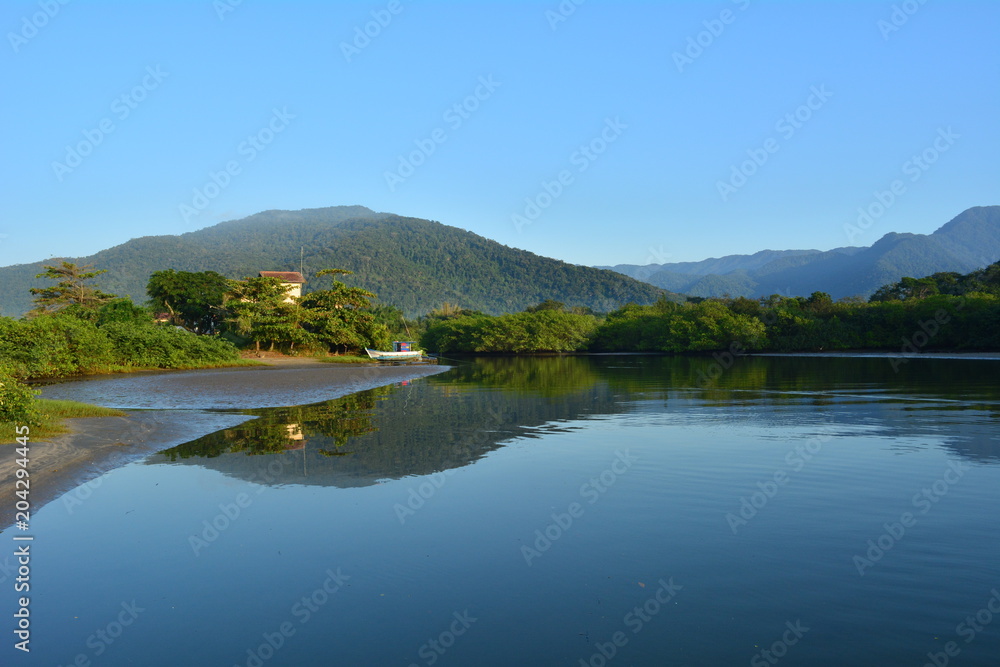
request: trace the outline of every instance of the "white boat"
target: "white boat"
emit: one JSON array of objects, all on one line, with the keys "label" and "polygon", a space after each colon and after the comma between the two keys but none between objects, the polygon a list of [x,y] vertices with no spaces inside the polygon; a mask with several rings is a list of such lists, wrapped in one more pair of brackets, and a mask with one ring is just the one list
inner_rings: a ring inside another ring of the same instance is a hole
[{"label": "white boat", "polygon": [[365,348],[367,353],[371,359],[381,361],[402,361],[413,360],[422,358],[423,352],[419,350],[413,351],[382,351]]}]

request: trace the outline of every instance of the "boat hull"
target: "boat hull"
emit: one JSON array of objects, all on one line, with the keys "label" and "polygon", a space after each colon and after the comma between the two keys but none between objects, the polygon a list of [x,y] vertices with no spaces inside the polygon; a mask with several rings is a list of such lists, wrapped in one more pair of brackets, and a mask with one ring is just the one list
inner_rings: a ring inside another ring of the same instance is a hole
[{"label": "boat hull", "polygon": [[404,361],[422,359],[423,351],[406,351],[402,352],[384,351],[375,350],[366,348],[367,353],[371,359],[381,361]]}]

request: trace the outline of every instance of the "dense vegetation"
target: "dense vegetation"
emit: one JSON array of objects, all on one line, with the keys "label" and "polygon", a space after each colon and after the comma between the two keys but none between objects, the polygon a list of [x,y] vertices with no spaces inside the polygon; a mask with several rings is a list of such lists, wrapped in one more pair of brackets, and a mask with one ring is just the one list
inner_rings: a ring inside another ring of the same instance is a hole
[{"label": "dense vegetation", "polygon": [[[286,298],[286,288],[279,279],[272,277],[257,277],[239,281],[230,281],[230,291],[222,308],[229,314],[225,322],[231,330],[253,342],[258,351],[262,342],[270,343],[270,351],[278,346],[291,352],[300,351],[320,352],[357,350],[364,347],[385,348],[390,344],[389,329],[379,321],[371,311],[371,300],[377,295],[361,288],[349,286],[335,279],[329,289],[317,290],[293,299]],[[342,269],[328,269],[318,272],[317,276],[351,274]]]},{"label": "dense vegetation", "polygon": [[[98,290],[91,281],[105,271],[93,271],[64,261],[39,275],[58,281],[54,287],[34,289],[36,308],[25,319],[0,318],[0,369],[13,378],[43,378],[144,368],[179,368],[234,364],[240,362],[236,344],[253,344],[258,351],[263,343],[288,351],[326,352],[388,345],[390,330],[371,310],[372,292],[333,280],[327,289],[316,290],[300,298],[288,298],[285,285],[276,277],[255,277],[240,281],[228,280],[213,272],[193,273],[170,270],[153,273],[149,285],[152,309],[168,308],[165,317],[182,326],[165,326],[156,322],[150,310]],[[330,269],[318,272],[317,277],[346,275],[349,271]],[[399,312],[383,309],[378,316],[395,316]]]},{"label": "dense vegetation", "polygon": [[943,272],[924,279],[903,278],[900,282],[880,288],[869,303],[854,298],[835,302],[827,293],[815,292],[809,298],[772,296],[766,299],[693,299],[684,305],[662,300],[649,306],[631,304],[611,312],[599,323],[593,315],[547,310],[495,317],[467,312],[440,318],[428,326],[420,341],[426,348],[443,353],[466,352],[522,352],[610,351],[686,353],[726,350],[733,352],[879,349],[909,352],[936,349],[1000,349],[1000,262],[967,275]]},{"label": "dense vegetation", "polygon": [[[85,313],[70,311],[18,321],[10,318],[0,318],[0,365],[16,376],[23,378],[48,378],[87,373],[100,373],[148,368],[179,368],[239,363],[238,350],[228,341],[214,337],[202,336],[169,326],[158,326],[150,315],[122,299],[104,306],[91,319]],[[125,322],[110,316],[114,310],[132,308],[141,313]]]},{"label": "dense vegetation", "polygon": [[567,352],[583,349],[597,327],[597,319],[592,315],[578,314],[549,310],[525,312],[494,317],[481,314],[465,315],[431,324],[421,338],[421,344],[428,349],[444,353],[453,351],[466,352]]},{"label": "dense vegetation", "polygon": [[[46,268],[40,276],[57,282],[53,286],[32,289],[36,306],[24,319],[0,318],[0,424],[50,427],[54,410],[66,413],[66,406],[49,405],[49,413],[39,409],[35,394],[23,381],[80,374],[147,369],[191,368],[243,364],[235,343],[252,344],[259,350],[263,342],[290,351],[324,352],[388,345],[390,329],[381,321],[388,317],[402,321],[399,311],[383,308],[376,314],[370,308],[374,293],[332,279],[328,289],[317,290],[299,298],[288,297],[285,285],[276,277],[260,277],[231,282],[214,272],[190,273],[171,270],[154,273],[149,283],[152,310],[99,290],[91,281],[106,272],[64,261]],[[165,318],[180,325],[157,322],[152,313],[166,308]],[[318,272],[317,277],[346,275],[348,271],[333,269]]]},{"label": "dense vegetation", "polygon": [[148,310],[135,306],[129,299],[119,299],[98,289],[90,281],[105,271],[90,271],[92,267],[63,262],[46,268],[40,276],[56,281],[56,285],[33,289],[35,307],[27,319],[0,318],[0,422],[3,426],[0,442],[6,441],[14,426],[40,427],[42,435],[57,432],[59,417],[110,414],[99,408],[66,403],[38,402],[35,391],[22,382],[26,379],[50,378],[82,373],[97,373],[140,368],[176,368],[240,364],[238,352],[232,344],[219,338],[202,337],[182,329],[158,326]]},{"label": "dense vegetation", "polygon": [[[856,298],[834,301],[827,293],[815,292],[809,297],[687,299],[683,304],[662,295],[652,304],[630,303],[601,316],[586,306],[547,299],[518,312],[496,316],[446,303],[418,320],[406,320],[403,311],[391,305],[373,306],[374,293],[348,282],[355,279],[348,270],[328,269],[315,272],[312,291],[295,300],[287,298],[284,285],[276,278],[227,279],[215,272],[153,271],[148,284],[152,309],[165,309],[176,326],[164,326],[154,321],[153,311],[98,289],[91,281],[106,271],[62,261],[37,275],[57,284],[33,288],[35,309],[25,319],[0,318],[0,422],[38,423],[41,418],[33,393],[22,380],[135,369],[199,367],[240,364],[238,345],[302,352],[346,352],[364,347],[386,348],[390,340],[417,333],[424,348],[439,353],[650,352],[676,353],[875,349],[909,352],[934,349],[1000,349],[1000,262],[967,274],[941,272],[919,279],[906,277],[878,289],[868,303]],[[257,227],[236,226],[252,236]]]},{"label": "dense vegetation", "polygon": [[[145,300],[147,284],[153,273],[171,269],[181,272],[212,271],[233,280],[265,270],[298,270],[304,257],[305,292],[315,289],[317,269],[334,266],[355,272],[342,280],[351,287],[362,287],[378,294],[381,301],[399,307],[409,318],[424,314],[446,301],[489,313],[515,312],[548,298],[605,312],[627,302],[653,303],[664,291],[615,272],[574,265],[511,248],[472,233],[431,221],[377,213],[363,207],[337,207],[297,211],[270,211],[182,235],[138,238],[74,262],[93,264],[107,270],[101,285],[115,294],[131,296],[137,303]],[[31,308],[29,289],[44,284],[33,277],[42,271],[41,263],[0,268],[0,308],[5,315],[20,315]]]},{"label": "dense vegetation", "polygon": [[148,368],[177,368],[233,365],[241,363],[237,349],[225,340],[201,336],[174,328],[156,325],[150,315],[127,301],[117,298],[92,311],[72,307],[26,320],[0,319],[0,442],[6,441],[15,424],[41,428],[32,431],[37,437],[59,432],[58,420],[63,417],[117,414],[88,406],[66,405],[36,400],[36,392],[22,382],[27,379],[51,378],[84,373],[100,373]]}]

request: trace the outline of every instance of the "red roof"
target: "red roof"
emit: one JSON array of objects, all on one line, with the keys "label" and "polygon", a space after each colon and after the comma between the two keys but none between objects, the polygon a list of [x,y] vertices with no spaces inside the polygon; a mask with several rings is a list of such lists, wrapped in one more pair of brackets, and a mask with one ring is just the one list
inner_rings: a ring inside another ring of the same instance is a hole
[{"label": "red roof", "polygon": [[259,277],[275,277],[287,283],[295,283],[304,284],[305,281],[301,273],[297,272],[265,271],[259,271]]}]

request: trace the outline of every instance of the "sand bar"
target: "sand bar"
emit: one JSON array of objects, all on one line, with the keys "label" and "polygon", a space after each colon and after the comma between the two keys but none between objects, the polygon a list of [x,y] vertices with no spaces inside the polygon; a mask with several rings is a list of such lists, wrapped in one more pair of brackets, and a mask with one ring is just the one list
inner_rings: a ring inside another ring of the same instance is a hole
[{"label": "sand bar", "polygon": [[[444,372],[449,366],[427,365],[376,366],[328,364],[305,359],[269,360],[267,366],[181,371],[162,371],[87,377],[42,387],[42,397],[68,399],[127,410],[125,416],[66,420],[71,432],[47,440],[29,441],[30,500],[33,512],[66,493],[68,512],[76,496],[86,496],[87,485],[106,472],[150,454],[244,422],[251,416],[211,411],[301,405],[328,400],[359,391]],[[0,526],[7,528],[14,522],[17,457],[15,445],[0,445]]]}]

